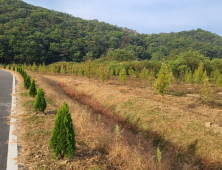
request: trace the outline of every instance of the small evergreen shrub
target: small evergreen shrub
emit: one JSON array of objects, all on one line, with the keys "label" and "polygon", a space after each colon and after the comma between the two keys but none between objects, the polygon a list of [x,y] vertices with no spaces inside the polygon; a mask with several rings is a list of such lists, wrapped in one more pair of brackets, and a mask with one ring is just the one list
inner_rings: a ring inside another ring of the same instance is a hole
[{"label": "small evergreen shrub", "polygon": [[11,68],[10,64],[8,67],[9,71]]},{"label": "small evergreen shrub", "polygon": [[6,65],[4,64],[3,68],[6,69]]},{"label": "small evergreen shrub", "polygon": [[35,100],[34,108],[35,110],[39,110],[40,112],[44,112],[46,108],[47,105],[46,102],[44,95],[44,93],[42,89],[43,88],[38,88],[37,94]]},{"label": "small evergreen shrub", "polygon": [[76,145],[75,134],[73,125],[72,121],[71,116],[69,113],[69,108],[67,104],[65,102],[62,107],[59,110],[58,108],[57,116],[56,116],[54,128],[53,128],[51,137],[50,142],[50,147],[53,151],[55,157],[60,156],[62,159],[65,155],[66,156],[69,158],[73,155],[75,154],[76,149]]},{"label": "small evergreen shrub", "polygon": [[26,76],[26,78],[24,80],[24,87],[28,89],[30,87],[31,83],[30,76]]},{"label": "small evergreen shrub", "polygon": [[35,97],[37,93],[35,83],[34,78],[33,78],[30,86],[29,95]]},{"label": "small evergreen shrub", "polygon": [[126,70],[124,68],[119,72],[119,76],[118,77],[122,84],[125,85],[127,76],[126,75]]}]

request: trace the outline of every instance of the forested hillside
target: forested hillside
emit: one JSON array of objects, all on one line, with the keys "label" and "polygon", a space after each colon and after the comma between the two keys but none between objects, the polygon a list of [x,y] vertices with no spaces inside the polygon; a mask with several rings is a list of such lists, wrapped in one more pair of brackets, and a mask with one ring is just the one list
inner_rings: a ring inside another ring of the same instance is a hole
[{"label": "forested hillside", "polygon": [[140,34],[133,30],[126,28],[117,27],[104,22],[99,22],[96,20],[84,20],[73,16],[69,14],[54,11],[39,7],[34,6],[18,0],[0,0],[0,63],[22,63],[26,62],[28,64],[35,62],[48,64],[59,61],[71,61],[80,62],[89,59],[94,59],[102,57],[108,57],[113,60],[117,60],[121,61],[138,58],[139,59],[174,59],[176,55],[187,52],[189,50],[196,51],[206,57],[213,58],[221,58],[222,54],[222,37],[200,29],[175,33],[145,34]]}]

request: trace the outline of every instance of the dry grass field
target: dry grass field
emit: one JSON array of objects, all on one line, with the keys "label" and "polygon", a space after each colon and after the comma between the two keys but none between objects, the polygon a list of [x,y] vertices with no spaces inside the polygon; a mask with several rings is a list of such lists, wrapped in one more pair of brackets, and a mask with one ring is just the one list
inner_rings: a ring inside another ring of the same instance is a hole
[{"label": "dry grass field", "polygon": [[[162,109],[161,104],[161,96],[154,94],[151,86],[141,87],[140,79],[132,78],[128,78],[126,85],[121,85],[118,79],[114,77],[105,84],[100,83],[98,79],[94,78],[89,81],[86,77],[75,77],[70,74],[57,74],[34,72],[27,71],[28,74],[36,80],[37,87],[43,87],[47,100],[48,106],[44,114],[37,113],[32,109],[35,99],[28,96],[28,91],[23,88],[21,84],[18,86],[19,92],[18,98],[21,112],[18,116],[21,147],[21,155],[18,160],[24,169],[159,169],[156,151],[159,146],[161,153],[161,163],[162,169],[221,169],[222,156],[222,138],[220,125],[222,125],[221,94],[222,89],[212,85],[213,93],[212,102],[206,103],[202,95],[197,94],[198,89],[194,85],[176,82],[171,88],[169,93],[164,98],[164,105]],[[56,112],[63,102],[67,102],[69,106],[76,132],[77,146],[77,152],[75,156],[69,160],[55,160],[48,146],[48,144],[53,126]],[[116,125],[121,128],[117,134]]]}]

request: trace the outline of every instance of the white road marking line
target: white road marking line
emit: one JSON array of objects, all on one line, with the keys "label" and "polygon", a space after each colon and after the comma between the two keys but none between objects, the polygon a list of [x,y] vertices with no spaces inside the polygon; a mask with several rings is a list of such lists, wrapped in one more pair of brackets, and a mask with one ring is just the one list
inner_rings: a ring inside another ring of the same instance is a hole
[{"label": "white road marking line", "polygon": [[[6,170],[18,170],[18,165],[16,165],[16,161],[14,160],[17,156],[18,155],[17,146],[17,136],[14,136],[12,133],[12,132],[15,128],[13,124],[15,121],[16,123],[16,119],[12,118],[11,117],[10,124],[9,139],[8,148],[7,165],[7,166]],[[16,97],[12,95],[12,101],[11,110],[11,114],[16,114]],[[15,77],[13,74],[13,83],[12,94],[15,94]]]}]

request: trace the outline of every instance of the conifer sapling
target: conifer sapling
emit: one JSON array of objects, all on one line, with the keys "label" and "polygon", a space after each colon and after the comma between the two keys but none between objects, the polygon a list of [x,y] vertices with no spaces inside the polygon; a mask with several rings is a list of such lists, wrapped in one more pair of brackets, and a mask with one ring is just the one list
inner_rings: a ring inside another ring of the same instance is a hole
[{"label": "conifer sapling", "polygon": [[30,76],[26,76],[26,78],[24,80],[24,87],[28,89],[30,87],[31,83]]},{"label": "conifer sapling", "polygon": [[69,112],[69,108],[67,104],[65,102],[62,107],[59,109],[58,110],[55,122],[54,128],[53,128],[51,137],[50,142],[50,147],[53,151],[55,157],[60,156],[62,159],[65,155],[66,156],[69,158],[73,155],[75,154],[76,149],[76,145],[75,134],[73,125],[70,113]]},{"label": "conifer sapling", "polygon": [[39,110],[40,112],[44,112],[46,108],[47,105],[46,102],[44,95],[44,93],[42,89],[43,88],[38,88],[37,95],[35,99],[35,103],[34,108],[35,110]]},{"label": "conifer sapling", "polygon": [[34,78],[33,78],[30,86],[29,95],[35,97],[37,93],[35,83]]},{"label": "conifer sapling", "polygon": [[163,63],[159,72],[157,76],[156,83],[155,81],[154,88],[154,92],[155,92],[161,95],[162,97],[162,108],[163,106],[163,98],[164,94],[165,94],[169,91],[170,85],[170,77],[167,67],[168,66],[164,63]]}]

